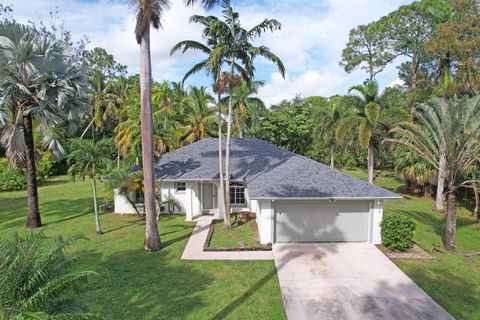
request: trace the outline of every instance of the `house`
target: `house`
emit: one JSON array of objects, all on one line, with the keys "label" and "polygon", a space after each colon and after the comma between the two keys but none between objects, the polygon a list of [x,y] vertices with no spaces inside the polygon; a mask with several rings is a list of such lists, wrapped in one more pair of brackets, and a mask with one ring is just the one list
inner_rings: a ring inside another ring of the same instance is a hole
[{"label": "house", "polygon": [[[368,183],[303,156],[290,152],[258,139],[232,139],[231,152],[231,175],[230,198],[232,211],[239,211],[245,208],[255,212],[261,243],[294,242],[362,241],[376,244],[381,242],[380,231],[380,223],[383,213],[383,202],[387,199],[401,198],[397,194]],[[156,184],[163,201],[174,198],[181,208],[175,208],[176,213],[185,213],[187,222],[202,214],[212,214],[221,219],[223,214],[219,200],[218,139],[204,139],[164,155],[155,167]],[[116,194],[115,199],[115,211],[119,213],[134,213],[135,211],[124,198]],[[140,204],[143,199],[143,195],[139,192],[135,197]]]}]

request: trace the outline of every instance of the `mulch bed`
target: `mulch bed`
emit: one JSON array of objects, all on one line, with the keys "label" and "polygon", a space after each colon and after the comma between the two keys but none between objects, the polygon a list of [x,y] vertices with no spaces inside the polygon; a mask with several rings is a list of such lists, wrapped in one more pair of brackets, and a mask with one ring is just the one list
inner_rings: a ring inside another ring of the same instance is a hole
[{"label": "mulch bed", "polygon": [[436,258],[426,251],[420,247],[415,244],[408,251],[404,252],[397,251],[391,250],[381,245],[376,246],[389,258],[392,259],[410,259],[431,260],[436,259]]}]

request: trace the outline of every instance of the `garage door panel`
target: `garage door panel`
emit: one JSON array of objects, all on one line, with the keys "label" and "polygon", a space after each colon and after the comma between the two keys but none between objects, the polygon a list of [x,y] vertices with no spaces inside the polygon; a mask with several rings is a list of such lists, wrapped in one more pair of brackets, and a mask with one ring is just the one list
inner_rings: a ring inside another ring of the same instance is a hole
[{"label": "garage door panel", "polygon": [[275,204],[276,218],[276,242],[310,242],[333,241],[367,241],[368,237],[369,207],[367,202],[324,202],[278,202]]}]

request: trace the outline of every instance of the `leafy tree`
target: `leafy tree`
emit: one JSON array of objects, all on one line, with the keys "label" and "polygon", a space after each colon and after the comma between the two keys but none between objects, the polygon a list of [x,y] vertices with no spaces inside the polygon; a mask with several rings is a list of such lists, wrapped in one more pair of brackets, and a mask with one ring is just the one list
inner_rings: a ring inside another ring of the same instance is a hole
[{"label": "leafy tree", "polygon": [[92,181],[94,210],[95,214],[96,230],[96,234],[103,234],[100,225],[97,196],[97,181],[100,177],[100,172],[104,171],[111,168],[111,156],[113,153],[111,140],[103,139],[98,141],[77,139],[71,143],[71,150],[72,150],[68,156],[68,163],[69,167],[68,172],[73,178],[78,177],[83,180],[88,176]]},{"label": "leafy tree", "polygon": [[92,77],[95,73],[99,73],[103,75],[109,80],[115,79],[120,76],[125,76],[127,69],[126,65],[122,65],[115,60],[114,56],[110,54],[103,48],[99,47],[95,47],[95,48],[91,50],[87,50],[82,53],[81,68],[84,73]]},{"label": "leafy tree", "polygon": [[391,131],[397,136],[386,141],[402,145],[427,161],[438,170],[440,163],[440,154],[444,152],[445,158],[447,193],[447,201],[446,224],[444,244],[447,249],[455,250],[456,232],[456,196],[459,188],[476,181],[463,181],[463,176],[467,169],[479,159],[480,151],[480,97],[470,98],[466,97],[460,98],[455,97],[450,99],[432,98],[428,103],[420,105],[414,115],[414,122],[403,122]]},{"label": "leafy tree", "polygon": [[474,95],[480,94],[480,66],[479,62],[480,42],[480,5],[478,1],[474,0],[452,0],[448,2],[452,10],[449,17],[436,26],[435,36],[427,41],[426,46],[428,51],[432,54],[441,62],[440,67],[440,71],[442,71],[442,67],[454,69],[448,73],[444,71],[444,77],[449,77],[452,73],[454,76],[453,83],[450,84],[449,93],[453,92]]},{"label": "leafy tree", "polygon": [[273,105],[262,122],[264,130],[260,137],[261,138],[295,153],[304,154],[309,150],[313,139],[312,134],[314,126],[313,120],[311,115],[312,109],[302,98],[297,97],[291,101],[284,101],[277,105]]},{"label": "leafy tree", "polygon": [[0,239],[0,316],[4,319],[102,319],[98,315],[89,313],[78,297],[84,289],[86,280],[100,276],[95,272],[78,268],[78,263],[85,254],[77,253],[67,253],[67,248],[80,239],[78,238],[65,239],[61,237],[47,238],[41,233],[32,233],[22,237],[15,233],[12,239]]},{"label": "leafy tree", "polygon": [[367,160],[368,182],[373,184],[374,174],[374,154],[375,134],[376,129],[381,125],[379,119],[381,108],[378,102],[378,96],[379,92],[378,85],[375,81],[370,81],[363,85],[354,86],[349,89],[349,92],[356,92],[359,103],[359,109],[356,114],[345,118],[340,122],[337,128],[337,139],[340,143],[345,141],[345,135],[342,133],[346,130],[345,126],[358,128],[358,136],[360,144],[368,150]]},{"label": "leafy tree", "polygon": [[85,100],[84,93],[86,86],[86,82],[79,70],[66,64],[67,54],[67,48],[64,43],[39,34],[31,28],[17,23],[7,22],[0,24],[0,84],[2,95],[0,102],[0,140],[11,163],[15,165],[26,163],[27,175],[27,193],[28,207],[27,228],[41,227],[41,221],[38,200],[35,157],[36,153],[34,139],[34,118],[38,124],[37,129],[43,139],[42,144],[52,152],[57,159],[63,156],[64,150],[58,139],[58,129],[62,126],[68,125],[70,130],[75,130],[73,123],[85,109]]},{"label": "leafy tree", "polygon": [[340,64],[348,74],[349,73],[359,68],[367,71],[369,81],[373,81],[376,75],[382,71],[396,56],[390,52],[388,42],[384,35],[384,31],[383,26],[373,23],[367,25],[361,25],[351,30],[349,36],[349,40],[346,46],[343,50]]}]

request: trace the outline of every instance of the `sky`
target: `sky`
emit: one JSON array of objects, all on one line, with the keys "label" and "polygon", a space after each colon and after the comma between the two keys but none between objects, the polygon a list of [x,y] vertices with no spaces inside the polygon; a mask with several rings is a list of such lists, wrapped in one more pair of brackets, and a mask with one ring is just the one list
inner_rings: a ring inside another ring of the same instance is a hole
[{"label": "sky", "polygon": [[[315,95],[328,96],[346,93],[349,87],[363,82],[366,78],[365,70],[357,70],[348,74],[339,66],[342,50],[347,42],[349,31],[358,25],[372,22],[412,0],[232,0],[232,4],[239,13],[242,25],[247,28],[251,27],[266,18],[274,18],[282,23],[282,29],[273,33],[266,33],[257,44],[267,45],[283,61],[286,68],[285,79],[280,75],[272,65],[261,59],[256,60],[256,79],[265,81],[265,86],[259,90],[259,97],[269,105],[300,95],[305,97]],[[114,0],[0,0],[1,4],[13,4],[13,17],[22,23],[31,20],[49,20],[48,12],[58,7],[66,29],[71,30],[74,40],[86,35],[90,42],[87,48],[104,47],[120,63],[128,66],[129,73],[137,73],[139,68],[139,49],[134,36],[135,18],[133,9],[129,1]],[[163,20],[163,29],[152,31],[151,44],[153,78],[158,81],[165,80],[180,81],[187,70],[204,57],[199,53],[176,54],[170,57],[170,49],[178,42],[184,40],[201,40],[201,28],[197,25],[188,23],[189,17],[195,14],[206,15],[220,13],[220,9],[216,8],[207,12],[201,6],[185,7],[183,0],[171,0],[171,8],[165,12]],[[377,77],[381,88],[399,83],[396,66],[400,62],[394,62]],[[204,74],[199,74],[191,78],[188,84],[210,86],[212,81]]]}]

